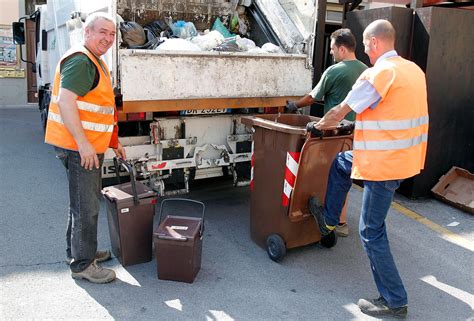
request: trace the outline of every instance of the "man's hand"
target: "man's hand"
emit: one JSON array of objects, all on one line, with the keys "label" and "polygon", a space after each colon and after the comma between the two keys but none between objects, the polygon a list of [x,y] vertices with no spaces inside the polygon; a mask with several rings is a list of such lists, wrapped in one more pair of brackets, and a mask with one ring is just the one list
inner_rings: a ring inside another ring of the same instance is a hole
[{"label": "man's hand", "polygon": [[347,104],[343,103],[340,103],[342,104],[336,106],[329,110],[326,114],[315,126],[315,128],[319,130],[330,129],[334,129],[339,126],[340,122],[351,110],[351,109]]},{"label": "man's hand", "polygon": [[80,119],[77,104],[78,95],[67,89],[61,88],[59,92],[58,101],[61,116],[65,126],[76,142],[81,159],[81,166],[91,171],[94,167],[98,169],[100,165],[95,148],[91,145],[86,136]]},{"label": "man's hand", "polygon": [[113,149],[113,150],[117,157],[122,159],[125,160],[126,158],[126,153],[124,148],[121,144],[119,141],[117,149]]},{"label": "man's hand", "polygon": [[285,107],[285,112],[288,113],[295,113],[299,110],[298,109],[297,105],[295,101],[287,101],[287,103]]},{"label": "man's hand", "polygon": [[321,120],[314,125],[316,130],[327,130],[334,129],[339,126],[340,121],[339,120],[329,119],[324,119],[324,116]]},{"label": "man's hand", "polygon": [[91,170],[95,167],[97,170],[99,167],[99,160],[96,153],[94,147],[87,141],[82,142],[84,143],[78,144],[78,151],[80,155],[81,159],[81,166],[85,168],[86,169]]},{"label": "man's hand", "polygon": [[323,136],[323,132],[315,127],[315,126],[317,123],[316,121],[312,121],[308,123],[307,123],[306,127],[306,131],[311,134],[311,137],[321,137]]}]

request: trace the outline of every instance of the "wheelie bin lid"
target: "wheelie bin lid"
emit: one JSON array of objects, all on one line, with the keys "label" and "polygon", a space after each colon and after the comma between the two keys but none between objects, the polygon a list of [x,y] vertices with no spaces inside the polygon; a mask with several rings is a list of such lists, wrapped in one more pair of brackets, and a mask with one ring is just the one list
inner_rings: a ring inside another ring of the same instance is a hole
[{"label": "wheelie bin lid", "polygon": [[[133,200],[133,193],[131,181],[127,183],[125,183],[113,186],[106,187],[102,189],[102,194],[111,201],[117,202],[118,203]],[[151,197],[156,196],[155,192],[150,188],[140,182],[136,182],[136,186],[138,199],[143,199]]]},{"label": "wheelie bin lid", "polygon": [[[307,115],[297,114],[266,114],[264,115],[245,116],[241,118],[241,122],[245,125],[264,128],[270,130],[293,135],[299,135],[306,136],[307,134],[306,125],[312,121],[318,121],[322,118]],[[353,122],[345,120],[342,120],[338,125],[332,126],[324,129],[322,132],[325,138],[336,136],[352,135],[352,129],[348,134],[347,131],[346,126],[353,126]]]},{"label": "wheelie bin lid", "polygon": [[307,115],[295,114],[264,114],[266,115],[250,116],[245,116],[241,118],[241,122],[246,125],[251,126],[260,127],[275,131],[291,134],[302,135],[306,135],[306,124],[311,121],[316,121],[320,119],[320,118],[315,117]]},{"label": "wheelie bin lid", "polygon": [[154,238],[173,240],[178,241],[184,241],[195,238],[199,233],[201,228],[202,220],[201,218],[168,215],[154,232]]}]

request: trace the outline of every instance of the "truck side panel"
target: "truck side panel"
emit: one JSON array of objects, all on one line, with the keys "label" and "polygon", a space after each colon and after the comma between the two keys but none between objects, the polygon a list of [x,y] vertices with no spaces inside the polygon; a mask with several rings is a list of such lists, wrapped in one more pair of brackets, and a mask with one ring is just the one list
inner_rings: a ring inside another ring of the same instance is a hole
[{"label": "truck side panel", "polygon": [[[203,52],[195,53],[169,52],[163,53],[152,51],[120,50],[120,60],[121,88],[124,102],[130,101],[225,98],[302,96],[310,91],[312,82],[311,71],[305,68],[305,55],[287,55],[273,54],[255,55],[239,53],[229,53]],[[146,69],[146,81],[143,74]]]}]

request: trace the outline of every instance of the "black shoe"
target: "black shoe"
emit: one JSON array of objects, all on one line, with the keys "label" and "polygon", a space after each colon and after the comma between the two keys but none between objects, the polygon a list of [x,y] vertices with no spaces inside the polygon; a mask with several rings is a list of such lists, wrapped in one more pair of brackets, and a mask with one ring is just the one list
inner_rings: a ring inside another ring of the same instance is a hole
[{"label": "black shoe", "polygon": [[326,227],[327,225],[324,218],[323,211],[323,206],[319,200],[316,197],[312,196],[309,198],[308,207],[310,212],[313,216],[315,219],[317,224],[318,224],[321,234],[323,237],[329,235],[332,231]]},{"label": "black shoe", "polygon": [[395,308],[390,308],[387,302],[382,296],[377,299],[361,299],[358,301],[358,305],[362,313],[372,316],[379,317],[387,316],[387,317],[403,319],[407,317],[407,305],[401,307]]}]

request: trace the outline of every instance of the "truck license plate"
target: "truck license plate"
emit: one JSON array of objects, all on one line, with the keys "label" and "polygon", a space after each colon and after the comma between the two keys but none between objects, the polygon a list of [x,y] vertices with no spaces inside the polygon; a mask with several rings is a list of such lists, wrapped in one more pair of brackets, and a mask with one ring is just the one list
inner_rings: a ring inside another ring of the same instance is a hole
[{"label": "truck license plate", "polygon": [[225,108],[217,108],[215,109],[211,109],[193,110],[185,110],[181,113],[184,115],[193,115],[212,114],[220,114],[225,113],[229,110]]}]

